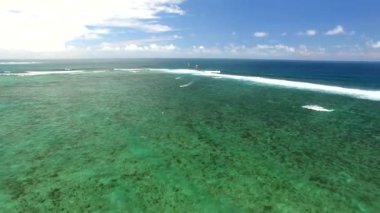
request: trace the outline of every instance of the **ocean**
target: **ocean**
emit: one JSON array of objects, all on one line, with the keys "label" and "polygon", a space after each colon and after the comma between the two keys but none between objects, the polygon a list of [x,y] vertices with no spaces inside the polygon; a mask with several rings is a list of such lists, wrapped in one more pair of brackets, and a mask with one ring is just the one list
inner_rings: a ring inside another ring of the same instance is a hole
[{"label": "ocean", "polygon": [[[48,60],[0,61],[0,212],[123,212],[127,210],[135,212],[380,212],[380,62],[336,62],[220,59],[80,59],[74,60]],[[197,63],[200,67],[199,71],[194,69]]]}]

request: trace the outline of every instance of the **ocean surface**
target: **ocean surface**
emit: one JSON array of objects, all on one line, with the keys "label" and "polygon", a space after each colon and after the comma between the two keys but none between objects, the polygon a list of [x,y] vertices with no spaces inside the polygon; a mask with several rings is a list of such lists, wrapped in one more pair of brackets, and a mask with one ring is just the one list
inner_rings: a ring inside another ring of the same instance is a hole
[{"label": "ocean surface", "polygon": [[[380,212],[380,62],[334,62],[210,59],[91,59],[85,60],[0,60],[0,212],[127,212],[218,212]],[[193,69],[197,63],[201,71]]]}]

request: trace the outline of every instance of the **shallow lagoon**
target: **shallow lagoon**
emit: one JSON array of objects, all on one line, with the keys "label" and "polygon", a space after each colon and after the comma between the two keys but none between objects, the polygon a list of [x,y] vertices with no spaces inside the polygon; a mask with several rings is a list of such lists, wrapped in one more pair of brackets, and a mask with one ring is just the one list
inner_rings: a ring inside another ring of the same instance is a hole
[{"label": "shallow lagoon", "polygon": [[[0,76],[0,211],[15,212],[67,211],[72,212],[122,212],[126,209],[137,211],[167,212],[232,212],[247,211],[266,212],[377,212],[380,208],[380,157],[380,102],[320,93],[280,88],[233,80],[207,78],[200,76],[145,72],[114,71],[101,73],[29,76]],[[316,112],[301,106],[313,104],[335,110],[331,112]],[[194,82],[186,87],[179,87],[190,82]]]}]

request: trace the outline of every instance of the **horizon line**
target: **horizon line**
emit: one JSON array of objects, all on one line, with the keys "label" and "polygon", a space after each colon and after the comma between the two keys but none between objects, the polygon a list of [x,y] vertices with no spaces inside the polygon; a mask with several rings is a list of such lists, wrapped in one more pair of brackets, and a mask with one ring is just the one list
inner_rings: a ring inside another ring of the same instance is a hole
[{"label": "horizon line", "polygon": [[368,60],[370,59],[303,59],[281,58],[251,58],[219,57],[84,57],[82,58],[0,58],[0,61],[23,61],[27,60],[29,61],[38,60],[43,61],[66,60],[115,60],[142,59],[159,60],[157,59],[172,60],[179,60],[183,59],[200,60],[241,60],[264,61],[287,61],[320,62],[376,62],[374,63],[380,62],[380,59]]}]

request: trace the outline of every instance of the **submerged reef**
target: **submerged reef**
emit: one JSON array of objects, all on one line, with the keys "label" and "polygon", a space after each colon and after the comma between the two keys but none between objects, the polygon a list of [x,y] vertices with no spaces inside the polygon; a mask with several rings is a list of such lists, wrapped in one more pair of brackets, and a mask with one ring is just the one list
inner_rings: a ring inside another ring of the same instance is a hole
[{"label": "submerged reef", "polygon": [[[69,75],[19,76],[3,76],[0,80],[0,139],[0,212],[39,212],[43,211],[82,212],[121,212],[128,210],[146,212],[247,212],[376,212],[380,210],[379,151],[380,108],[378,102],[320,93],[281,88],[223,79],[214,79],[198,76],[178,75],[146,72],[136,73],[116,71],[112,72]],[[301,107],[313,103],[335,111],[329,112],[312,111]],[[189,82],[193,83],[185,87],[178,87]]]}]

